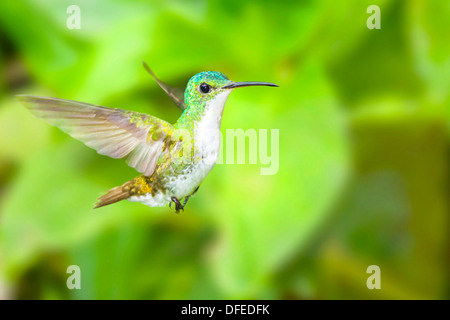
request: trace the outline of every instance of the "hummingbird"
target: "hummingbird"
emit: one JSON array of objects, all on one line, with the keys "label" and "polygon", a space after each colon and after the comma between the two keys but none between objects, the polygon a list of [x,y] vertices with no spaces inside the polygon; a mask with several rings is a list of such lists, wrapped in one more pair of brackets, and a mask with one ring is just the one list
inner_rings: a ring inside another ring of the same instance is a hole
[{"label": "hummingbird", "polygon": [[161,81],[144,61],[144,66],[147,71],[183,112],[178,120],[173,124],[147,114],[57,98],[28,95],[19,95],[18,99],[36,116],[45,120],[99,153],[115,159],[122,158],[141,175],[119,186],[112,188],[99,198],[93,208],[99,208],[125,199],[134,202],[138,202],[151,207],[175,206],[176,214],[183,210],[189,198],[197,192],[201,183],[213,168],[218,158],[220,145],[220,127],[225,104],[231,92],[237,88],[252,86],[266,86],[279,87],[275,84],[264,82],[232,82],[222,73],[215,71],[201,72],[190,78],[184,92]]}]

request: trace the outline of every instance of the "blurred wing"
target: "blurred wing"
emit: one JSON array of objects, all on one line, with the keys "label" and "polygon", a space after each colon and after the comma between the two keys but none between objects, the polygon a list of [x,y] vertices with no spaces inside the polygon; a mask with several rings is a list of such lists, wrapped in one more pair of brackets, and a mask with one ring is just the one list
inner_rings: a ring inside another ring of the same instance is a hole
[{"label": "blurred wing", "polygon": [[184,102],[184,95],[183,91],[178,88],[174,87],[171,86],[161,81],[153,72],[148,65],[144,62],[143,63],[143,64],[148,73],[151,75],[158,84],[169,96],[181,110],[185,110],[186,106]]},{"label": "blurred wing", "polygon": [[94,149],[100,154],[115,158],[126,158],[127,164],[148,177],[152,174],[163,149],[164,141],[170,138],[173,128],[171,124],[152,116],[140,113],[118,109],[108,108],[75,101],[45,97],[22,95],[18,98],[35,116],[42,118],[63,131]]}]

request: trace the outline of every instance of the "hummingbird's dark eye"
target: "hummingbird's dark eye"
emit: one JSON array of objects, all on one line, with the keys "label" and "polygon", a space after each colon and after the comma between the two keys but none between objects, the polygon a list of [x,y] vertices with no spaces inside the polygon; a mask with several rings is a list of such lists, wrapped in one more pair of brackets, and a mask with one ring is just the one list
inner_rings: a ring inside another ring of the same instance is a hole
[{"label": "hummingbird's dark eye", "polygon": [[209,93],[211,89],[211,86],[205,83],[201,83],[199,87],[201,92],[205,94]]}]

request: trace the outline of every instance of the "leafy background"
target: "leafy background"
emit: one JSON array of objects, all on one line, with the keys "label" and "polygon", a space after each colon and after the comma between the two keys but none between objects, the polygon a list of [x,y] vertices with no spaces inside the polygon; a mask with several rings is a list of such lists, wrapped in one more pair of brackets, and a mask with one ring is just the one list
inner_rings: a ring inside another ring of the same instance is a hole
[{"label": "leafy background", "polygon": [[[67,1],[0,1],[0,298],[15,299],[448,299],[450,258],[448,204],[450,45],[448,40],[450,7],[447,1],[328,1],[202,1]],[[275,176],[260,175],[260,165],[216,165],[182,215],[175,215],[167,208],[151,208],[126,201],[94,211],[91,204],[105,191],[138,175],[122,161],[106,158],[31,115],[14,97],[15,93],[53,96],[143,112],[174,122],[181,113],[141,67],[144,59],[165,82],[182,87],[194,73],[217,69],[236,81],[255,80],[276,82],[281,88],[249,88],[234,91],[228,100],[221,129],[280,129],[279,171]],[[368,30],[366,8],[374,3],[381,7],[381,30]],[[66,289],[67,267],[74,264],[81,267],[81,290]],[[375,264],[381,267],[381,290],[367,290],[367,266]],[[81,8],[81,30],[68,30],[66,9],[73,3]]]}]

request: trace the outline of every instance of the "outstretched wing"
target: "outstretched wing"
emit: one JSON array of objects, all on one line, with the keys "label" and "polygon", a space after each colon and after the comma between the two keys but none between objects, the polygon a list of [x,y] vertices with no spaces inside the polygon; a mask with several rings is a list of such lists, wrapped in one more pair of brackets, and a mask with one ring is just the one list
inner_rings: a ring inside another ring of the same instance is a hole
[{"label": "outstretched wing", "polygon": [[151,75],[158,84],[167,94],[181,110],[185,110],[186,106],[184,100],[184,95],[183,91],[178,88],[174,87],[171,86],[163,82],[159,79],[145,62],[143,62],[143,64],[148,73]]},{"label": "outstretched wing", "polygon": [[55,98],[21,95],[19,99],[34,115],[45,120],[94,149],[100,154],[115,158],[126,158],[127,164],[148,177],[152,174],[156,166],[158,159],[162,152],[165,140],[170,139],[173,128],[171,124],[152,116],[140,113],[118,109],[109,108],[80,102]]}]

